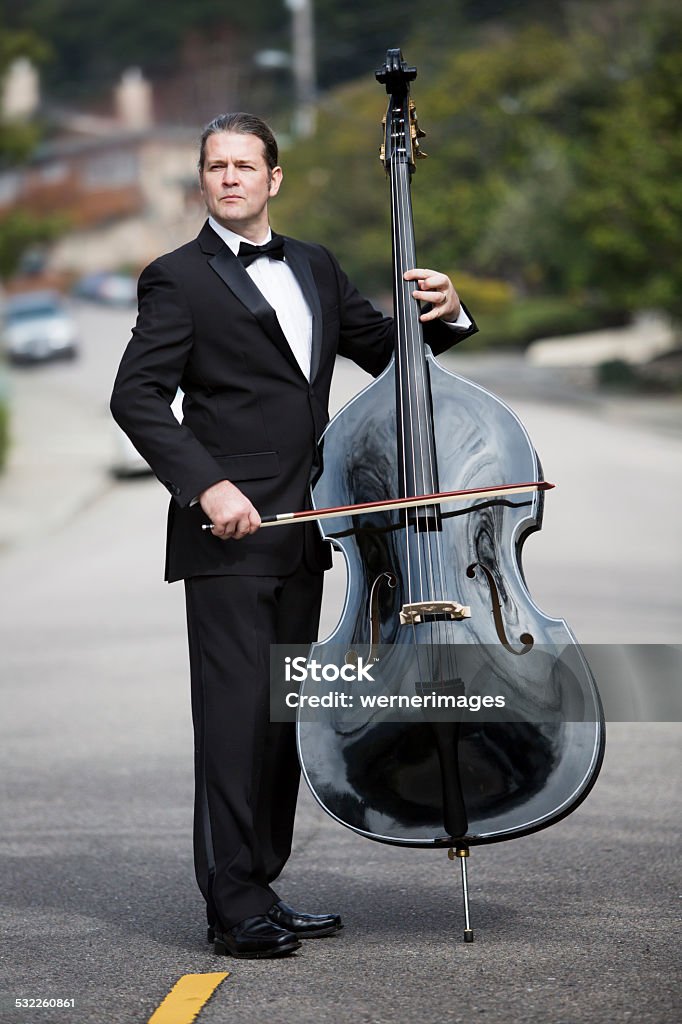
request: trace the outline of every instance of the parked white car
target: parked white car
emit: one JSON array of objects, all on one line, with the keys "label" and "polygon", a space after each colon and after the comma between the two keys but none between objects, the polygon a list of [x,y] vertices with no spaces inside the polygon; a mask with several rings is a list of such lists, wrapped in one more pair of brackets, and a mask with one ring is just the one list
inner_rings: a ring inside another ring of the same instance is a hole
[{"label": "parked white car", "polygon": [[132,275],[105,271],[86,274],[77,281],[73,289],[73,295],[78,298],[106,305],[121,307],[134,306],[137,301],[137,280]]},{"label": "parked white car", "polygon": [[64,299],[58,292],[45,290],[18,294],[6,299],[3,312],[3,344],[9,360],[15,363],[39,362],[54,359],[73,359],[78,351],[78,333],[75,321]]}]

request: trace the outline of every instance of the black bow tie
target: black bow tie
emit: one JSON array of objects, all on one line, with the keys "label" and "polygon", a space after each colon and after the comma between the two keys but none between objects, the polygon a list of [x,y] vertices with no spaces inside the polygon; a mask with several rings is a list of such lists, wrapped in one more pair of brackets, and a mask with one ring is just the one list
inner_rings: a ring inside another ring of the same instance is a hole
[{"label": "black bow tie", "polygon": [[267,256],[273,259],[284,261],[284,239],[279,235],[273,235],[270,241],[262,245],[256,246],[246,242],[241,242],[237,255],[244,266],[247,267],[254,261],[261,256]]}]

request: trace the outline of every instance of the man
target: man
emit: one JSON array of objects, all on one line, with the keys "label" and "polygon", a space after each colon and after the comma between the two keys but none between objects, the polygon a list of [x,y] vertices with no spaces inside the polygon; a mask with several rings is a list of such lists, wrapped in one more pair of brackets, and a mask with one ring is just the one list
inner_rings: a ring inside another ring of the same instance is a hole
[{"label": "man", "polygon": [[[393,324],[360,296],[324,247],[271,235],[268,207],[283,181],[275,140],[267,124],[250,114],[236,113],[216,118],[203,132],[199,164],[200,185],[209,216],[197,239],[147,266],[139,281],[139,317],[115,381],[112,413],[172,495],[168,520],[166,580],[185,579],[195,738],[195,866],[217,952],[240,957],[281,957],[299,948],[301,938],[330,935],[342,926],[338,914],[311,915],[293,910],[271,888],[290,854],[299,772],[293,725],[269,722],[269,651],[271,643],[311,643],[317,636],[323,572],[331,563],[328,547],[313,524],[258,531],[261,514],[304,507],[316,458],[316,444],[326,423],[330,381],[337,351],[377,376],[388,363],[393,347]],[[429,344],[438,352],[476,330],[445,274],[413,269],[405,277],[418,283],[414,296],[432,305],[422,316]],[[184,392],[184,422],[179,425],[169,407],[179,385]],[[268,253],[252,249],[269,243]]]}]

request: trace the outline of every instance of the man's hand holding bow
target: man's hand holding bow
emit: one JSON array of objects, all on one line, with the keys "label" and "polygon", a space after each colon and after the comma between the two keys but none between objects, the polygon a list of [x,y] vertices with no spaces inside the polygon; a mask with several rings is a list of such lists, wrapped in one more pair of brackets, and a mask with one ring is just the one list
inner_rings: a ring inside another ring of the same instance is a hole
[{"label": "man's hand holding bow", "polygon": [[222,480],[206,489],[199,497],[199,503],[213,525],[212,534],[222,540],[231,539],[238,540],[255,532],[260,527],[261,517],[249,499],[233,484],[227,480]]}]

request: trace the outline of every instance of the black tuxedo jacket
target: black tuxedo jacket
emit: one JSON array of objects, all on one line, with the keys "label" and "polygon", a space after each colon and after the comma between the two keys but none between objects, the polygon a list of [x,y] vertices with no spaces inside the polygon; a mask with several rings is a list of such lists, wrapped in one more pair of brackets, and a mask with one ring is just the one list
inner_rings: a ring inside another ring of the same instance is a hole
[{"label": "black tuxedo jacket", "polygon": [[[328,398],[336,353],[349,357],[375,377],[386,367],[393,350],[393,320],[382,316],[353,287],[331,254],[322,246],[285,238],[285,254],[313,314],[310,382],[302,373],[272,309],[229,248],[206,223],[196,239],[155,261],[143,271],[138,285],[139,316],[118,372],[111,401],[112,413],[172,496],[168,518],[166,580],[208,574],[289,575],[304,558],[312,570],[328,568],[331,557],[315,525],[268,528],[237,542],[219,540],[200,526],[208,520],[200,506],[190,502],[211,484],[223,479],[234,481],[263,515],[305,508],[310,480],[316,464],[316,444],[328,419]],[[425,338],[435,353],[442,351],[477,330],[454,331],[437,321],[425,326]],[[184,391],[183,424],[178,423],[169,407],[179,386]]]}]

